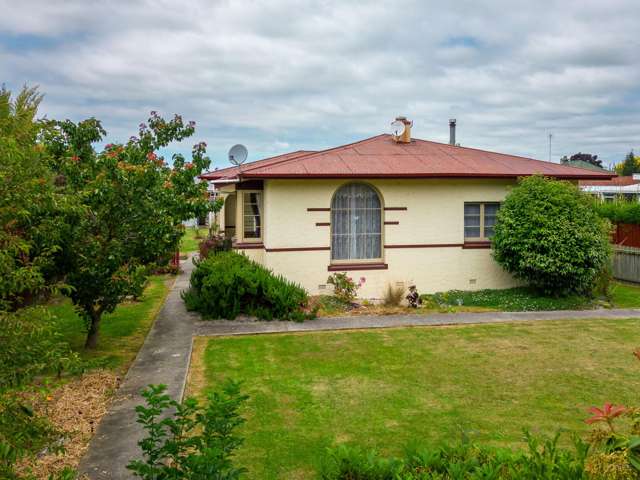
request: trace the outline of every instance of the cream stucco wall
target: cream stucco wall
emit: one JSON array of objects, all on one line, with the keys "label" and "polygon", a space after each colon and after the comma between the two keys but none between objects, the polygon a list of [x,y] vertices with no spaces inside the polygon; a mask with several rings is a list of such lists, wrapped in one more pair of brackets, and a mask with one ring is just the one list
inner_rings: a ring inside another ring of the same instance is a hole
[{"label": "cream stucco wall", "polygon": [[[406,210],[386,210],[383,221],[398,221],[398,225],[384,225],[383,244],[387,246],[423,246],[410,248],[384,248],[383,260],[389,267],[385,270],[365,270],[348,272],[355,278],[365,277],[366,281],[358,295],[367,298],[380,298],[389,283],[416,284],[421,293],[458,289],[504,288],[515,285],[515,281],[494,262],[489,249],[464,249],[459,246],[427,248],[423,245],[444,244],[463,244],[463,220],[464,202],[486,202],[503,200],[513,182],[508,180],[456,180],[391,179],[366,181],[380,191],[384,207],[406,207]],[[245,250],[246,254],[293,281],[298,282],[312,294],[323,293],[329,273],[330,250],[286,251],[293,248],[330,247],[330,226],[316,226],[316,222],[330,222],[330,211],[307,211],[307,208],[328,208],[333,194],[339,186],[347,182],[336,180],[266,180],[264,186],[264,250]]]}]

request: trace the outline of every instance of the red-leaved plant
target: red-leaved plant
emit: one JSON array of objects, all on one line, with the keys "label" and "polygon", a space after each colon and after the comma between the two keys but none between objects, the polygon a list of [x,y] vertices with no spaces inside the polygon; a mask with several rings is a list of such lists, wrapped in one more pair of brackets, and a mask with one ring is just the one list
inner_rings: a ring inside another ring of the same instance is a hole
[{"label": "red-leaved plant", "polygon": [[[596,428],[592,431],[590,440],[593,450],[586,468],[593,478],[635,478],[640,475],[640,409],[607,403],[601,408],[593,406],[587,410],[593,415],[584,421],[589,425],[606,423],[607,429]],[[640,360],[640,348],[633,352],[634,356]]]}]

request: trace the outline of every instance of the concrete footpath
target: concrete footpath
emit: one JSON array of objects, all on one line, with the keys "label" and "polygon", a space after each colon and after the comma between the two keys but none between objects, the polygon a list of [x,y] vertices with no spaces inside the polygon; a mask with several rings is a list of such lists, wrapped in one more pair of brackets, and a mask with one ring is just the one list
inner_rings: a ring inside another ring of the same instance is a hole
[{"label": "concrete footpath", "polygon": [[578,321],[588,319],[640,318],[640,309],[597,309],[595,310],[580,310],[521,312],[442,313],[407,315],[329,317],[320,318],[302,323],[271,321],[252,321],[248,320],[234,321],[219,320],[215,321],[197,321],[194,326],[194,336],[209,336],[301,332],[404,327],[436,326],[515,322],[525,322],[555,320]]},{"label": "concrete footpath", "polygon": [[115,395],[108,412],[102,419],[85,455],[79,465],[79,474],[85,474],[91,479],[129,479],[134,478],[125,466],[133,459],[142,457],[137,443],[142,437],[143,431],[140,425],[136,423],[135,407],[144,402],[139,392],[150,384],[167,384],[167,394],[175,399],[180,399],[183,395],[191,351],[194,323],[197,316],[186,311],[179,293],[188,288],[193,264],[190,258],[181,264],[183,272],[179,274],[142,347]]}]

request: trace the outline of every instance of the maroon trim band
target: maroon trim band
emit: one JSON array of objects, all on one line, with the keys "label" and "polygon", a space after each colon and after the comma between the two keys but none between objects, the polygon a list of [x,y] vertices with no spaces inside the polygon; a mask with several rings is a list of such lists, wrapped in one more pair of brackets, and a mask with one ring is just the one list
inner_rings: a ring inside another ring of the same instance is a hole
[{"label": "maroon trim band", "polygon": [[312,211],[316,212],[323,211],[330,211],[330,208],[307,208],[307,211],[311,212]]},{"label": "maroon trim band", "polygon": [[315,226],[330,226],[330,222],[316,222]]},{"label": "maroon trim band", "polygon": [[330,247],[290,247],[288,248],[266,248],[265,250],[268,252],[285,252],[306,251],[326,251],[330,250]]},{"label": "maroon trim band", "polygon": [[387,211],[406,211],[407,209],[407,207],[384,207],[384,210]]},{"label": "maroon trim band", "polygon": [[405,244],[395,245],[385,245],[384,248],[437,248],[460,247],[464,245],[460,243],[455,244],[409,244],[403,245]]},{"label": "maroon trim band", "polygon": [[386,221],[385,220],[384,225],[399,225],[399,221]]},{"label": "maroon trim band", "polygon": [[328,266],[328,271],[342,271],[365,270],[384,270],[388,269],[388,264],[384,263],[365,263],[361,264],[336,264]]}]

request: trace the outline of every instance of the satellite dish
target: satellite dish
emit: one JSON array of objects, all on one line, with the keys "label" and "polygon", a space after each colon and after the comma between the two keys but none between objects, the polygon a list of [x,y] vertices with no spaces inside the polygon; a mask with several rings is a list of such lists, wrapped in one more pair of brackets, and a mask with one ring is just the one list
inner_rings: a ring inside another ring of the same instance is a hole
[{"label": "satellite dish", "polygon": [[400,137],[404,132],[406,127],[405,123],[399,120],[395,120],[395,121],[391,123],[391,131],[392,135],[396,137]]},{"label": "satellite dish", "polygon": [[228,156],[229,162],[235,165],[239,166],[243,164],[246,160],[248,155],[248,151],[245,146],[240,144],[235,144],[229,151]]}]

